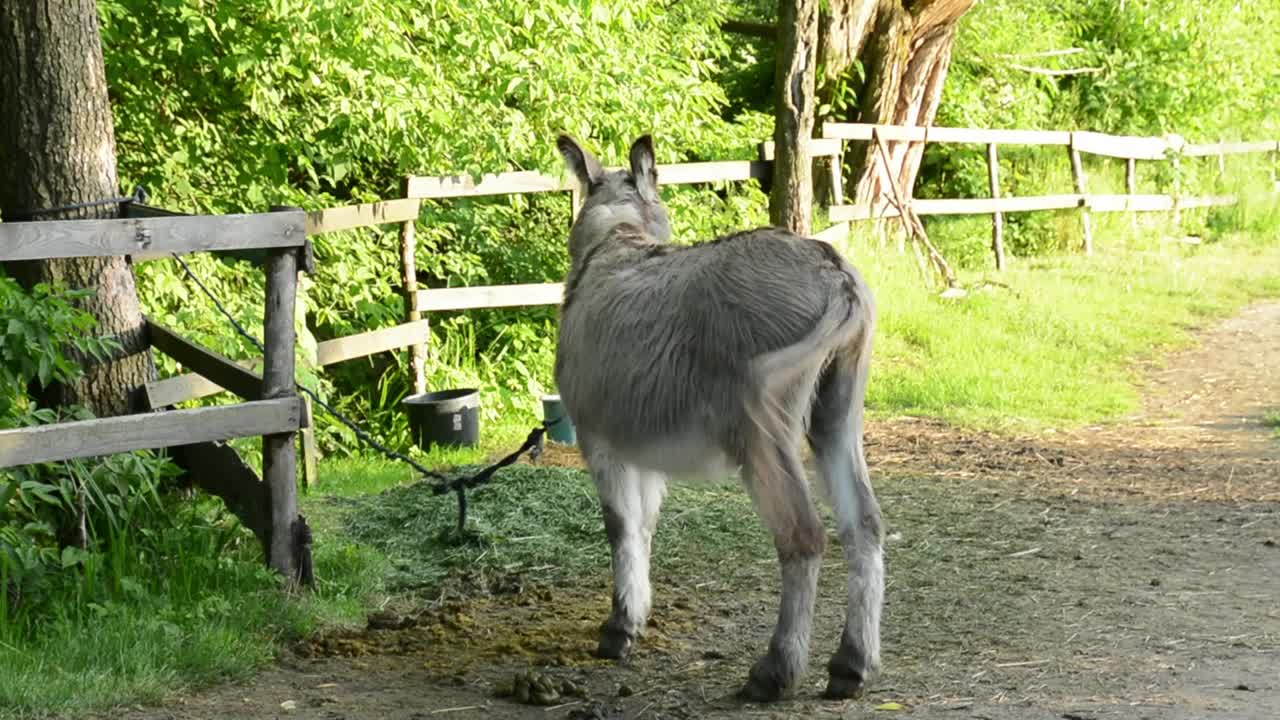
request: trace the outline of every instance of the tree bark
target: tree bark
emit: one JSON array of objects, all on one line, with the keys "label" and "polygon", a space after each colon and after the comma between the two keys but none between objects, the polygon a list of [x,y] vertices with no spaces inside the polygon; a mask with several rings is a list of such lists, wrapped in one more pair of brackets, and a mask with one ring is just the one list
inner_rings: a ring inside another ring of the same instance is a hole
[{"label": "tree bark", "polygon": [[777,99],[774,135],[775,153],[770,203],[771,223],[801,235],[810,235],[812,225],[813,191],[812,161],[808,149],[808,140],[812,137],[816,103],[815,90],[819,5],[818,0],[782,0],[779,7],[779,38],[776,57],[776,76]]},{"label": "tree bark", "polygon": [[[0,185],[0,211],[12,219],[22,210],[51,208],[118,196],[114,133],[101,47],[95,0],[23,0],[0,3],[0,126],[0,167],[5,168],[5,179]],[[78,381],[55,390],[46,400],[60,405],[74,403],[84,405],[101,417],[141,410],[140,387],[155,375],[131,267],[125,258],[77,258],[8,264],[8,272],[27,288],[39,283],[63,283],[70,288],[92,288],[97,291],[81,305],[97,319],[97,333],[117,338],[124,351],[102,363],[79,357],[87,372]],[[119,206],[106,205],[37,216],[38,220],[117,218]]]},{"label": "tree bark", "polygon": [[[821,30],[823,75],[818,94],[821,102],[833,105],[833,119],[849,122],[929,126],[935,118],[950,60],[958,20],[976,3],[971,0],[832,0]],[[858,179],[854,193],[855,202],[862,203],[886,199],[891,178],[910,197],[923,154],[923,144],[891,143],[887,175],[868,143],[852,144],[846,156],[847,166]],[[857,103],[841,103],[841,98],[856,93]],[[857,77],[858,64],[863,68],[865,78]]]}]

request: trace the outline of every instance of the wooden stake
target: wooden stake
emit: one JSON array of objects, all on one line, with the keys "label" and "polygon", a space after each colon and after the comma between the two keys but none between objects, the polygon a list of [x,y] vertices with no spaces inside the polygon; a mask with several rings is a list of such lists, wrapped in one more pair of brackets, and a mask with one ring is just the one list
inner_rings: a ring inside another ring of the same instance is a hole
[{"label": "wooden stake", "polygon": [[303,394],[302,398],[305,416],[305,424],[299,435],[303,461],[302,484],[305,493],[311,487],[318,484],[318,468],[319,452],[315,438],[313,406],[311,396]]},{"label": "wooden stake", "polygon": [[887,146],[877,129],[872,129],[872,137],[878,155],[886,172],[887,182],[892,194],[890,200],[897,208],[902,227],[907,238],[919,242],[927,253],[928,257],[948,288],[956,287],[956,279],[949,265],[929,239],[921,221],[910,205],[909,201],[904,202],[903,197],[906,193],[898,188],[897,183],[890,171],[891,166]]},{"label": "wooden stake", "polygon": [[[1075,133],[1072,133],[1070,145],[1068,147],[1074,184],[1075,192],[1082,196],[1087,195],[1087,177],[1084,170],[1080,154],[1076,147]],[[1081,223],[1083,235],[1083,249],[1086,255],[1092,254],[1093,248],[1093,242],[1091,216],[1086,202],[1081,208]]]},{"label": "wooden stake", "polygon": [[[416,262],[415,258],[416,246],[415,232],[416,218],[406,221],[401,225],[400,238],[401,274],[402,288],[407,309],[406,322],[415,322],[422,319],[417,304]],[[410,353],[413,378],[414,394],[420,394],[426,392],[425,373],[426,352],[427,348],[425,343],[410,345]],[[402,182],[402,195],[408,196],[411,176],[406,176]]]},{"label": "wooden stake", "polygon": [[[1003,235],[1003,213],[997,209],[992,215],[992,245],[997,271],[1003,271],[1005,267],[1005,261]],[[998,149],[996,144],[992,143],[987,145],[987,153],[988,169],[991,197],[996,200],[1000,197],[1000,190],[998,170]]]},{"label": "wooden stake", "polygon": [[[1126,190],[1129,195],[1135,195],[1137,187],[1136,163],[1136,159],[1131,157],[1126,159]],[[1136,233],[1138,229],[1138,218],[1136,212],[1130,211],[1130,216],[1132,229]]]}]

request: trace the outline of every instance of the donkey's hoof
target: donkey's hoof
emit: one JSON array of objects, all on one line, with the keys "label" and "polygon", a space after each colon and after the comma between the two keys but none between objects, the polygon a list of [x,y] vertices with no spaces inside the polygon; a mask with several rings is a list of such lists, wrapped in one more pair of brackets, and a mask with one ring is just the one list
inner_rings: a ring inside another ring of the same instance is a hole
[{"label": "donkey's hoof", "polygon": [[871,674],[865,670],[866,664],[859,655],[843,645],[828,663],[829,681],[822,697],[829,699],[858,699],[862,697]]},{"label": "donkey's hoof", "polygon": [[823,693],[823,698],[835,700],[861,699],[865,691],[865,681],[860,673],[844,674],[831,673],[827,687]]},{"label": "donkey's hoof", "polygon": [[751,668],[747,682],[738,694],[740,698],[748,701],[762,703],[773,702],[787,697],[795,686],[795,673],[788,668],[786,663],[780,660],[771,653],[758,660]]},{"label": "donkey's hoof", "polygon": [[625,659],[629,654],[634,644],[634,638],[624,631],[612,628],[606,628],[602,633],[596,652],[598,658],[617,660]]}]

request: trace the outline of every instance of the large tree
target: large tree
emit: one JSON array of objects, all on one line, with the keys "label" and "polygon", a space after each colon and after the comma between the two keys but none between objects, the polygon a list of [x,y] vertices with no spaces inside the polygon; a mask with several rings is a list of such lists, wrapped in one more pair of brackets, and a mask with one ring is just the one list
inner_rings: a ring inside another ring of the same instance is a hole
[{"label": "large tree", "polygon": [[778,42],[775,61],[776,106],[774,138],[776,151],[770,200],[771,223],[801,235],[808,235],[811,229],[811,214],[813,198],[812,164],[804,144],[813,135],[815,115],[815,89],[819,10],[819,0],[781,0],[779,7]]},{"label": "large tree", "polygon": [[[0,209],[6,221],[25,219],[24,211],[54,208],[119,196],[113,124],[104,69],[95,0],[7,0],[0,3],[0,117],[0,168],[4,168],[4,181],[0,183]],[[82,357],[87,371],[76,383],[56,389],[52,402],[58,404],[79,403],[101,416],[124,414],[140,409],[139,388],[155,375],[131,267],[125,258],[87,258],[11,263],[7,272],[28,287],[40,282],[60,282],[71,288],[94,289],[83,305],[97,320],[99,333],[118,339],[123,351],[100,363]],[[119,216],[118,205],[107,204],[54,213],[40,213],[28,218],[36,220],[110,218]]]},{"label": "large tree", "polygon": [[[822,73],[818,80],[820,102],[832,104],[837,114],[830,119],[848,122],[926,126],[931,125],[938,109],[960,18],[974,6],[976,0],[832,0],[826,5],[820,29],[819,65]],[[884,165],[876,159],[874,143],[852,143],[846,164],[858,177],[855,200],[862,203],[893,195],[885,185]],[[923,152],[923,144],[890,144],[890,177],[909,194],[915,182]],[[842,98],[853,98],[853,102],[837,102]]]}]

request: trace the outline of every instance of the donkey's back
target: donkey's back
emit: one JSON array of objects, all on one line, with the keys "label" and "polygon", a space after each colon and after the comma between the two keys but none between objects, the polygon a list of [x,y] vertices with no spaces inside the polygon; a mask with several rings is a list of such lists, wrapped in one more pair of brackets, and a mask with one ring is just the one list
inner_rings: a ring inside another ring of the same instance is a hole
[{"label": "donkey's back", "polygon": [[623,657],[643,630],[651,605],[648,571],[650,541],[669,474],[718,474],[736,467],[774,538],[783,571],[781,612],[768,653],[753,666],[744,692],[751,698],[772,701],[793,689],[806,666],[819,560],[826,536],[811,499],[800,460],[802,443],[807,436],[836,516],[850,571],[848,612],[840,646],[829,664],[829,696],[856,697],[879,663],[879,618],[883,581],[879,510],[869,482],[862,446],[862,415],[875,317],[874,298],[857,271],[829,245],[773,227],[738,233],[687,248],[669,245],[670,226],[657,189],[652,143],[646,135],[632,146],[630,170],[608,172],[570,137],[561,136],[558,147],[588,193],[570,236],[571,265],[562,309],[555,378],[596,485],[613,554],[614,581],[613,612],[604,627],[598,652],[606,657]]},{"label": "donkey's back", "polygon": [[829,245],[773,227],[732,234],[690,247],[668,245],[625,224],[570,272],[562,314],[557,373],[560,392],[577,426],[593,428],[597,440],[653,469],[679,474],[720,471],[744,463],[744,418],[765,388],[778,386],[779,374],[770,369],[786,356],[785,370],[808,375],[812,384],[821,365],[861,331],[872,310],[872,296],[855,269]]}]

